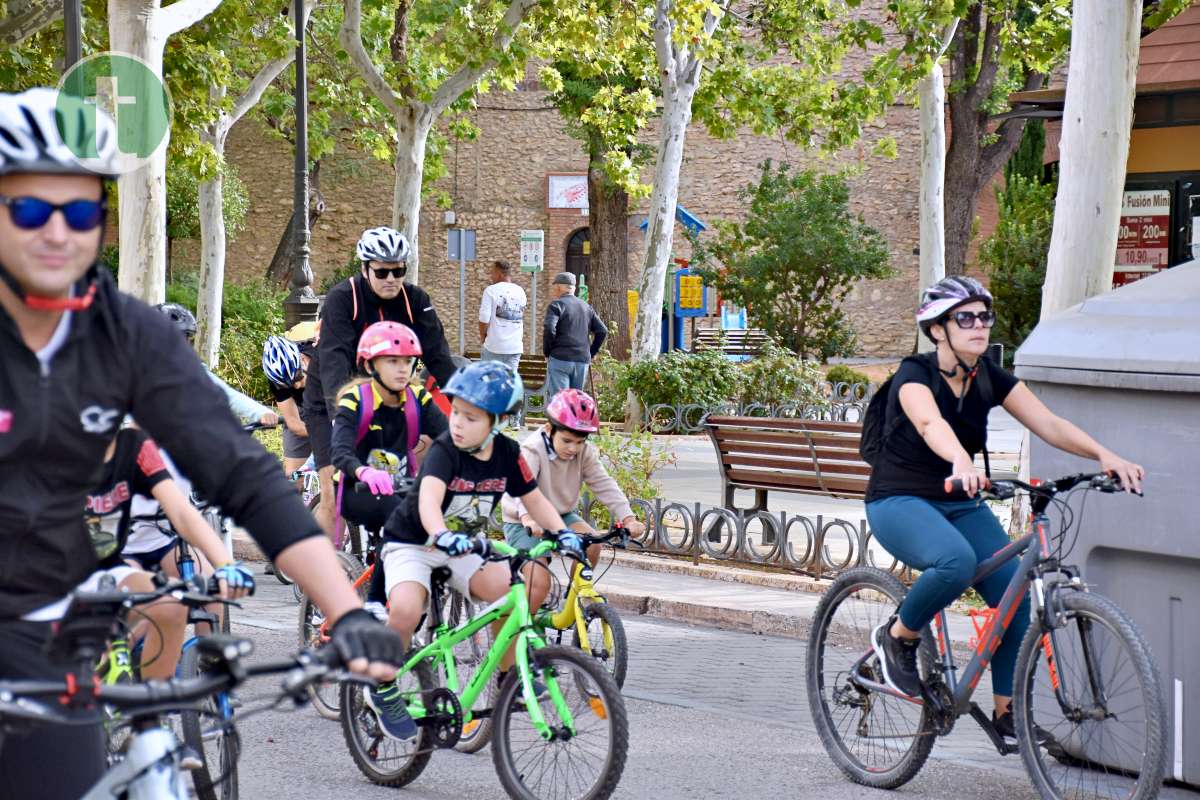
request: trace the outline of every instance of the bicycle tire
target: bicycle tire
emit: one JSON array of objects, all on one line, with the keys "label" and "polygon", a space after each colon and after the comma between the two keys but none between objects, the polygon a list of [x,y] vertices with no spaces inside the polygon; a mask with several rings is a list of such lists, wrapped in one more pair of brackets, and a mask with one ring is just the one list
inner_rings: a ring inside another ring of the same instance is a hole
[{"label": "bicycle tire", "polygon": [[[827,663],[844,660],[846,670],[870,646],[869,631],[895,613],[907,590],[893,575],[872,567],[857,567],[846,571],[833,583],[822,598],[813,617],[806,657],[806,686],[810,710],[822,744],[838,768],[855,783],[882,789],[894,789],[910,781],[924,765],[934,744],[934,736],[923,732],[931,730],[931,713],[925,705],[903,720],[903,730],[889,715],[885,724],[876,724],[893,707],[901,711],[913,711],[918,708],[907,701],[876,693],[865,694],[855,689],[840,685],[845,669],[834,673],[838,692],[845,691],[846,702],[835,701],[837,708],[849,710],[837,714],[852,717],[851,724],[842,729],[842,721],[828,702],[834,693],[826,686],[825,671]],[[895,739],[910,742],[890,763],[866,763],[846,736],[860,728],[878,704],[881,713],[871,716],[868,730],[892,731],[896,736],[853,737],[854,741],[867,743],[870,755],[877,755],[887,746],[874,744]],[[863,626],[849,629],[839,621],[835,630],[834,614],[859,591],[864,591],[862,614],[872,616]],[[935,658],[931,634],[925,629],[918,655],[923,674],[928,675]],[[865,703],[865,710],[859,715],[856,703]]]},{"label": "bicycle tire", "polygon": [[[319,629],[324,620],[324,616],[311,598],[304,594],[299,606],[298,627],[298,637],[301,648],[311,648],[321,645]],[[340,690],[337,684],[323,683],[309,687],[308,691],[313,707],[321,717],[331,720],[338,720],[340,715]],[[336,551],[335,555],[348,579],[352,584],[362,573],[365,568],[355,559],[344,552]],[[365,597],[365,588],[360,591],[360,597]]]},{"label": "bicycle tire", "polygon": [[[1053,661],[1041,640],[1045,631],[1036,618],[1027,632],[1018,655],[1013,709],[1021,758],[1040,797],[1055,800],[1066,796],[1082,800],[1084,784],[1095,786],[1095,797],[1125,796],[1128,800],[1148,800],[1157,796],[1164,778],[1167,729],[1165,702],[1152,652],[1138,628],[1116,604],[1101,595],[1068,589],[1054,594],[1062,613],[1057,616],[1064,624],[1057,629]],[[1096,626],[1106,630],[1128,655],[1137,684],[1136,689],[1105,697],[1108,719],[1050,722],[1062,709],[1050,686],[1060,683],[1069,700],[1076,700],[1074,689],[1082,690],[1079,700],[1093,699],[1091,677],[1098,677],[1105,688],[1127,686],[1129,678],[1116,680],[1103,674],[1105,665],[1115,664],[1101,652],[1095,660],[1100,676],[1089,675],[1071,667],[1075,663],[1084,671],[1082,642],[1086,633],[1089,648],[1097,648],[1101,632]],[[1133,720],[1129,735],[1141,738],[1140,755],[1136,746],[1106,755],[1100,726],[1110,722],[1121,723]],[[1073,771],[1079,771],[1079,791],[1064,794],[1054,773],[1068,780]],[[1144,710],[1140,723],[1135,708],[1127,708],[1121,699],[1129,694],[1131,701],[1140,701]],[[1105,773],[1122,784],[1118,790],[1100,788],[1100,781]],[[1125,753],[1138,758],[1138,763],[1109,763]],[[1053,736],[1052,741],[1038,742],[1038,734]],[[1134,787],[1127,789],[1131,773],[1137,776]]]},{"label": "bicycle tire", "polygon": [[[202,703],[199,710],[180,711],[182,741],[200,756],[203,765],[190,772],[197,800],[238,800],[238,777],[237,764],[240,753],[240,744],[236,730],[231,727],[223,731],[209,733],[207,740],[204,734],[206,725],[211,726],[219,715],[217,698],[209,697]],[[186,679],[198,676],[207,669],[198,648],[194,646],[186,650],[181,660],[178,672],[180,677]]]},{"label": "bicycle tire", "polygon": [[[527,716],[520,697],[521,683],[516,669],[512,670],[500,688],[494,713],[492,750],[494,766],[503,788],[514,800],[559,800],[560,796],[583,800],[604,800],[612,795],[621,778],[628,750],[628,719],[622,695],[608,671],[577,647],[547,646],[530,652],[530,665],[536,679],[547,681],[552,675],[559,684],[564,698],[571,706],[577,734],[569,740],[557,735],[553,741],[544,741],[531,726],[518,724]],[[595,752],[590,730],[595,724],[598,730],[607,730],[609,743],[595,777],[584,790],[572,790],[568,779],[584,774],[578,767],[560,766],[560,756],[569,757],[567,750],[577,740],[586,742],[590,752]],[[555,770],[565,794],[545,795],[529,785],[532,766],[548,763]],[[538,745],[557,749],[553,757],[528,757],[518,764],[511,738],[518,728],[527,728],[531,744],[521,755]],[[547,694],[540,701],[540,707],[549,724],[558,719],[555,707]],[[577,686],[564,685],[569,676]]]},{"label": "bicycle tire", "polygon": [[[455,649],[455,659],[462,685],[468,683],[485,659],[492,643],[490,627],[486,626],[472,637],[459,644]],[[469,754],[479,752],[490,743],[492,736],[492,720],[491,716],[465,723],[459,740],[455,747],[457,751]],[[474,604],[455,591],[451,590],[446,623],[453,630],[474,617]],[[498,687],[494,680],[489,680],[487,687],[475,704],[480,708],[493,708]]]},{"label": "bicycle tire", "polygon": [[[580,640],[578,628],[574,629],[573,644],[599,661],[612,676],[618,688],[623,688],[628,664],[627,637],[620,617],[615,608],[606,603],[592,603],[583,608],[585,625],[589,633],[589,642],[586,647]],[[598,620],[599,642],[592,638],[592,622]],[[611,639],[612,648],[610,653],[605,642],[606,638]]]},{"label": "bicycle tire", "polygon": [[[377,758],[379,746],[391,743],[399,748],[400,743],[383,735],[373,711],[365,704],[365,692],[370,690],[360,683],[348,682],[340,686],[339,716],[345,741],[356,766],[374,784],[391,787],[402,787],[412,782],[424,771],[432,755],[433,746],[426,728],[421,727],[415,740],[404,745],[411,752],[400,758],[400,763],[393,769],[382,769]],[[409,676],[416,677],[419,692],[427,693],[436,688],[432,672],[427,662],[421,661],[412,670],[398,676],[402,681]],[[359,737],[359,733],[369,733],[372,743],[366,744]]]}]

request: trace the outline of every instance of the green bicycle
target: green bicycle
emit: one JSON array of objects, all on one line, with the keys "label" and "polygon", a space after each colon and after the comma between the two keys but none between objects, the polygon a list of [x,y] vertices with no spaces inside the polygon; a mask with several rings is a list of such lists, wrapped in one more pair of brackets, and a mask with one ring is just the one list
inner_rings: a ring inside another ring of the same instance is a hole
[{"label": "green bicycle", "polygon": [[[357,766],[372,783],[395,787],[410,784],[425,769],[434,750],[455,747],[468,724],[477,719],[491,719],[493,763],[501,783],[510,797],[526,800],[561,798],[601,800],[610,796],[621,778],[628,747],[628,721],[623,699],[609,672],[579,647],[548,646],[531,614],[521,568],[530,561],[549,555],[558,543],[548,537],[530,550],[518,550],[498,541],[475,540],[474,552],[488,561],[508,561],[511,575],[509,593],[452,630],[442,618],[441,596],[450,571],[444,568],[433,571],[430,601],[432,640],[409,657],[396,678],[419,732],[413,740],[403,741],[386,737],[359,684],[346,683],[341,686],[341,722],[347,744]],[[507,616],[481,664],[464,686],[459,679],[455,649],[487,626]],[[516,665],[499,688],[492,708],[476,708],[477,701],[486,697],[504,653],[515,644]],[[545,687],[540,697],[534,683]]]}]

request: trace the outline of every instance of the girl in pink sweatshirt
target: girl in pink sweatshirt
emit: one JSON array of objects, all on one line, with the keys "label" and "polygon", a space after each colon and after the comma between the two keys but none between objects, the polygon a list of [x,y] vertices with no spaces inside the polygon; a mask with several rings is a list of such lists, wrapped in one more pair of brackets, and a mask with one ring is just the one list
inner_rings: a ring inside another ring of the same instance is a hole
[{"label": "girl in pink sweatshirt", "polygon": [[[585,484],[608,509],[612,518],[637,537],[644,533],[645,527],[634,515],[627,498],[601,463],[598,450],[587,438],[601,427],[594,398],[580,390],[569,388],[556,393],[545,409],[549,423],[521,444],[522,455],[535,477],[542,492],[570,528],[585,533],[595,533],[578,512],[581,492]],[[527,550],[537,544],[543,531],[530,516],[519,499],[504,494],[502,502],[505,537],[511,546]],[[588,559],[594,566],[601,546],[595,545],[588,549]],[[535,597],[531,599],[534,608],[544,599]]]}]

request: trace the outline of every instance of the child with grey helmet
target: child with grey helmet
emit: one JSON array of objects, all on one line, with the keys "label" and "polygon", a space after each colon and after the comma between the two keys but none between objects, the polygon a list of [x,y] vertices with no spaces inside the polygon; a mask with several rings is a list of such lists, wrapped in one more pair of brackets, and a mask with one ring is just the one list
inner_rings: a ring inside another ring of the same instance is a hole
[{"label": "child with grey helmet", "polygon": [[[1128,491],[1140,491],[1143,468],[1117,456],[1072,423],[1054,414],[1017,378],[985,356],[997,312],[990,292],[973,278],[955,275],[926,288],[916,317],[922,331],[937,347],[932,353],[908,357],[881,390],[886,392],[882,447],[875,459],[866,494],[866,511],[873,537],[892,555],[921,572],[894,616],[873,632],[873,644],[887,683],[907,695],[918,695],[922,686],[916,658],[921,632],[939,612],[966,591],[979,563],[1010,543],[992,510],[973,499],[987,480],[975,467],[974,456],[985,449],[989,410],[1000,405],[1035,435],[1057,448],[1099,461],[1102,469],[1118,476]],[[1016,739],[1010,704],[1017,651],[1029,623],[1029,599],[1025,599],[992,659],[995,728],[1003,736]],[[975,586],[991,608],[997,606],[1018,565],[1012,560]],[[946,494],[946,479],[961,481],[962,491]]]}]

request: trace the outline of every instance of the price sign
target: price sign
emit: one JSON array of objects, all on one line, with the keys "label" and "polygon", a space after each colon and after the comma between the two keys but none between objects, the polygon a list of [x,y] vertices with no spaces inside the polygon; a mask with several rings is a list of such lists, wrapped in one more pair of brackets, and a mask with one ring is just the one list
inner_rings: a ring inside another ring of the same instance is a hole
[{"label": "price sign", "polygon": [[707,299],[704,285],[701,277],[692,273],[690,269],[683,269],[676,272],[675,311],[676,315],[685,317],[704,316],[707,312]]},{"label": "price sign", "polygon": [[1113,284],[1115,288],[1135,281],[1167,267],[1169,258],[1169,241],[1171,192],[1167,189],[1125,191],[1123,195],[1123,204],[1118,233],[1118,240]]}]

